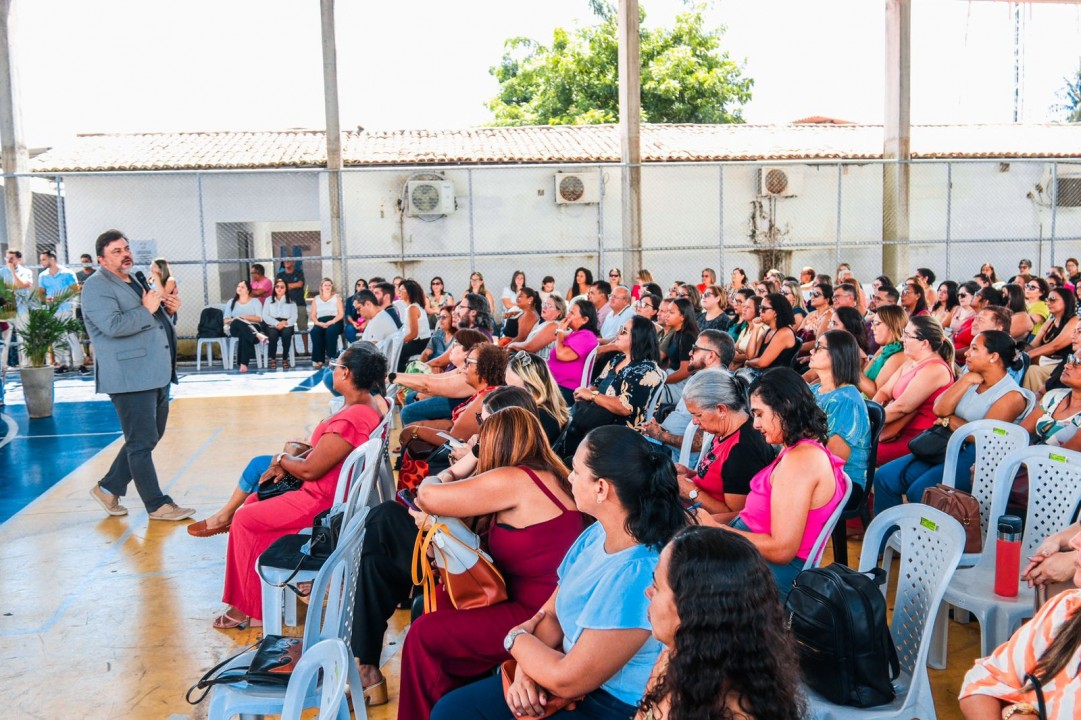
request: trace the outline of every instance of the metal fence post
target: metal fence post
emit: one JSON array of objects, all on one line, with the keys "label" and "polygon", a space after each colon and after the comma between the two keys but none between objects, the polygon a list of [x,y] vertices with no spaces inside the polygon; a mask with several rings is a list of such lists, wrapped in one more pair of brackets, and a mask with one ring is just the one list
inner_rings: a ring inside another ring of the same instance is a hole
[{"label": "metal fence post", "polygon": [[835,242],[835,265],[839,266],[842,261],[841,254],[842,218],[842,190],[843,168],[842,163],[838,162],[837,167],[836,198]]},{"label": "metal fence post", "polygon": [[946,268],[945,278],[952,277],[950,272],[951,266],[951,250],[952,228],[952,162],[947,162],[946,211],[945,242],[946,248],[945,252],[946,256],[945,262]]},{"label": "metal fence post", "polygon": [[71,261],[70,250],[68,246],[68,236],[66,230],[66,215],[62,190],[62,176],[57,175],[54,180],[56,188],[57,216],[58,242],[58,246],[63,248],[63,253],[62,262],[69,264]]},{"label": "metal fence post", "polygon": [[725,217],[724,214],[724,164],[719,164],[718,188],[719,210],[718,208],[719,231],[719,260],[717,284],[725,287],[724,277],[726,277],[725,268],[724,247],[725,243],[724,226]]},{"label": "metal fence post", "polygon": [[202,266],[204,302],[204,307],[209,305],[209,296],[206,237],[204,213],[204,206],[202,180],[202,173],[196,172],[196,178],[198,201],[200,242]]},{"label": "metal fence post", "polygon": [[[1058,165],[1057,161],[1052,163],[1051,192],[1051,216],[1050,239],[1050,265],[1054,267],[1055,261],[1056,237],[1056,232],[1058,199],[1057,195],[1058,191],[1057,175]],[[1042,265],[1042,257],[1036,261]],[[1038,270],[1042,275],[1042,266]]]},{"label": "metal fence post", "polygon": [[471,167],[467,171],[467,184],[469,195],[468,205],[469,219],[469,244],[470,274],[476,272],[475,257],[474,215],[473,180],[473,172]]},{"label": "metal fence post", "polygon": [[[598,165],[598,176],[600,184],[597,207],[597,230],[598,236],[597,240],[598,254],[601,264],[601,272],[603,275],[603,257],[605,240],[604,237],[604,207],[605,185],[603,178],[603,169]],[[637,268],[633,270],[637,273]]]}]

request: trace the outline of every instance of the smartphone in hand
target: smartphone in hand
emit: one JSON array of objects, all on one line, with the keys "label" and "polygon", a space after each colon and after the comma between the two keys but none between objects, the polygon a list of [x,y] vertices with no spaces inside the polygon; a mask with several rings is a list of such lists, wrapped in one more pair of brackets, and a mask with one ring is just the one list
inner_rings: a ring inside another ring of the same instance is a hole
[{"label": "smartphone in hand", "polygon": [[414,491],[407,489],[403,489],[398,491],[396,495],[398,499],[411,509],[420,512],[422,512],[420,508],[415,504],[416,496]]}]

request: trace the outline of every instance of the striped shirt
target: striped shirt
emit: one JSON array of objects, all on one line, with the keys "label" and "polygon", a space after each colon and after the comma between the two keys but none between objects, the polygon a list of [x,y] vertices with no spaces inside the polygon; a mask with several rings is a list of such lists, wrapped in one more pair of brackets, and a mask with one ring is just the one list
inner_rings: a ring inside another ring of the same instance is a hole
[{"label": "striped shirt", "polygon": [[[1008,703],[1027,702],[1037,704],[1034,690],[1023,691],[1024,675],[1032,671],[1040,657],[1048,648],[1064,622],[1075,615],[1081,607],[1081,590],[1073,590],[1058,594],[1044,605],[1031,621],[1022,626],[1008,641],[997,648],[990,656],[977,660],[974,667],[966,674],[960,699],[973,695],[988,695]],[[1075,649],[1074,655],[1061,672],[1043,685],[1048,718],[1075,718],[1081,716],[1081,680],[1079,676],[1081,649]]]}]

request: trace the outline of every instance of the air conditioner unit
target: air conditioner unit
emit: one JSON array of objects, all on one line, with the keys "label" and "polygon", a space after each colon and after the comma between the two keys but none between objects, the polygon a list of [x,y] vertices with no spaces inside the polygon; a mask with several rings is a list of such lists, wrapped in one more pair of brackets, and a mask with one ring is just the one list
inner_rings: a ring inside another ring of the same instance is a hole
[{"label": "air conditioner unit", "polygon": [[767,167],[760,168],[759,175],[759,195],[770,197],[790,197],[798,195],[802,189],[802,176],[803,168],[794,166],[772,167]]},{"label": "air conditioner unit", "polygon": [[1058,207],[1067,208],[1081,207],[1081,165],[1076,164],[1058,163],[1053,169],[1050,164],[1046,165],[1041,182],[1041,186],[1049,204],[1052,193],[1052,183],[1055,182],[1055,202]]},{"label": "air conditioner unit", "polygon": [[437,180],[416,180],[406,182],[407,210],[407,216],[446,215],[452,213],[456,208],[454,185],[450,182]]},{"label": "air conditioner unit", "polygon": [[557,204],[577,204],[598,203],[600,199],[600,172],[595,171],[569,172],[556,172],[555,177],[555,200]]}]

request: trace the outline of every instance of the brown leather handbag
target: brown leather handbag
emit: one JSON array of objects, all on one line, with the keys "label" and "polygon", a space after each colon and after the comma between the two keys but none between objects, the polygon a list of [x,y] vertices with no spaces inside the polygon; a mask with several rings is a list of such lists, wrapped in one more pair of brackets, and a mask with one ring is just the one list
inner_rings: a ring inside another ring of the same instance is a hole
[{"label": "brown leather handbag", "polygon": [[[454,607],[460,610],[488,607],[508,599],[506,583],[490,556],[480,548],[480,538],[453,519],[433,517],[433,525],[425,532],[419,533],[413,555],[413,583],[423,587],[426,613],[436,609],[435,573],[428,559],[430,549],[442,584]],[[464,532],[472,536],[472,542],[462,540],[458,535]],[[448,522],[454,523],[457,533],[448,526]]]},{"label": "brown leather handbag", "polygon": [[943,484],[925,489],[921,502],[950,515],[960,522],[965,531],[966,537],[964,553],[977,553],[981,551],[983,546],[979,503],[971,494],[953,487]]}]

